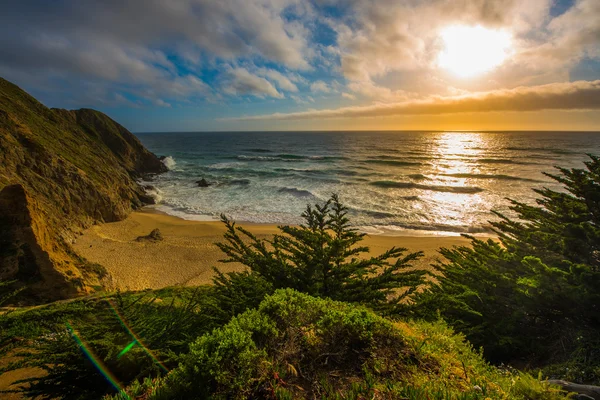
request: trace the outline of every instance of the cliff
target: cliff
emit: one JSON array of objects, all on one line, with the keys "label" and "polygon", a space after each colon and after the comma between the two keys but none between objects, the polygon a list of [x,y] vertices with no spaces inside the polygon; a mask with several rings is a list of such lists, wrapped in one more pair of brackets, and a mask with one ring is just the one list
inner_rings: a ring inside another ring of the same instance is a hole
[{"label": "cliff", "polygon": [[88,109],[73,110],[49,109],[15,85],[0,77],[0,280],[18,280],[36,300],[52,300],[90,292],[106,283],[107,277],[100,266],[88,263],[73,252],[70,246],[84,228],[96,223],[116,221],[125,218],[132,210],[152,201],[135,181],[143,174],[164,172],[166,168],[156,156],[145,149],[138,139],[126,129],[102,113]]}]

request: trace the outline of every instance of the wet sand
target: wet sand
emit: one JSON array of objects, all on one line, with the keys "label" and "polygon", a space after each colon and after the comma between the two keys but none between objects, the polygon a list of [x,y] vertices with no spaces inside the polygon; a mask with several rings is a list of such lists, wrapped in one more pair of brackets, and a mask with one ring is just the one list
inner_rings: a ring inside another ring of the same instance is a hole
[{"label": "wet sand", "polygon": [[[223,240],[224,226],[221,222],[189,221],[161,213],[150,208],[133,213],[123,221],[98,225],[92,227],[84,232],[74,245],[76,251],[90,261],[103,265],[113,277],[116,287],[122,290],[137,290],[178,285],[187,285],[191,286],[210,283],[214,273],[211,267],[215,266],[224,272],[243,270],[244,266],[237,264],[226,264],[218,262],[225,256],[215,244]],[[465,238],[453,236],[430,236],[424,237],[371,235],[365,238],[364,244],[369,247],[372,254],[379,254],[393,246],[407,248],[411,251],[423,250],[425,255],[416,266],[426,269],[439,255],[437,251],[440,247],[447,247],[469,243]],[[277,226],[258,224],[238,224],[246,228],[260,238],[267,238],[278,232]],[[164,239],[158,242],[136,241],[136,237],[146,235],[156,228],[160,230]]]}]

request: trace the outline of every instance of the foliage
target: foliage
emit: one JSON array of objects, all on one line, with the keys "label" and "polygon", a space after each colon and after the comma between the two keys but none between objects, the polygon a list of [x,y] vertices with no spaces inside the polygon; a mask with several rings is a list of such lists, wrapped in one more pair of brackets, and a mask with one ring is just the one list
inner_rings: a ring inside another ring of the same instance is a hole
[{"label": "foliage", "polygon": [[591,156],[584,169],[558,168],[560,175],[547,175],[562,184],[565,190],[559,192],[545,188],[534,191],[541,196],[534,206],[511,200],[511,207],[516,219],[496,212],[500,219],[493,224],[499,239],[483,241],[471,237],[471,247],[464,246],[440,251],[446,260],[436,266],[441,273],[440,282],[429,291],[417,296],[416,315],[436,318],[439,314],[465,335],[475,346],[483,346],[487,355],[494,361],[512,361],[521,357],[538,365],[564,361],[580,372],[577,381],[599,382],[600,340],[597,335],[600,330],[600,257],[600,158]]},{"label": "foliage", "polygon": [[274,292],[273,285],[268,282],[259,275],[247,271],[239,272],[232,272],[224,274],[215,268],[215,275],[211,295],[206,304],[207,310],[206,314],[210,316],[215,325],[223,325],[228,322],[234,316],[243,312],[248,309],[256,308],[265,296]]},{"label": "foliage", "polygon": [[[352,228],[347,217],[347,208],[341,204],[337,196],[333,196],[322,205],[308,206],[302,215],[305,223],[298,226],[279,226],[281,234],[274,235],[273,239],[260,239],[222,215],[222,220],[226,226],[225,242],[216,244],[229,257],[223,262],[238,262],[249,267],[251,273],[243,275],[229,274],[225,280],[221,274],[216,284],[221,285],[232,285],[240,288],[243,279],[248,279],[252,282],[264,282],[259,285],[266,289],[290,288],[315,296],[368,305],[376,310],[397,312],[400,305],[423,281],[424,271],[411,269],[412,263],[422,256],[422,252],[405,254],[407,249],[394,247],[376,257],[364,256],[370,249],[359,245],[365,235]],[[260,292],[258,300],[263,299]]]},{"label": "foliage", "polygon": [[[325,299],[316,298],[288,289],[281,289],[266,298],[257,309],[248,311],[236,317],[227,325],[201,337],[193,343],[179,367],[164,378],[135,384],[128,390],[129,394],[151,399],[262,398],[390,399],[394,398],[427,399],[564,399],[558,391],[527,375],[498,370],[488,365],[460,336],[456,335],[443,323],[395,323],[379,316],[365,308]],[[123,393],[112,399],[124,399]]]},{"label": "foliage", "polygon": [[[179,354],[187,352],[189,343],[199,335],[215,327],[204,311],[204,304],[209,296],[210,288],[199,287],[194,289],[164,289],[156,292],[120,294],[37,307],[8,314],[1,321],[2,338],[0,356],[10,355],[17,360],[0,372],[26,368],[39,368],[46,371],[46,375],[26,379],[20,382],[23,394],[38,398],[88,399],[97,398],[114,391],[99,369],[83,351],[89,351],[117,381],[127,384],[135,380],[156,377],[166,372],[157,361],[169,369],[177,365]],[[130,350],[120,354],[131,344]]]}]

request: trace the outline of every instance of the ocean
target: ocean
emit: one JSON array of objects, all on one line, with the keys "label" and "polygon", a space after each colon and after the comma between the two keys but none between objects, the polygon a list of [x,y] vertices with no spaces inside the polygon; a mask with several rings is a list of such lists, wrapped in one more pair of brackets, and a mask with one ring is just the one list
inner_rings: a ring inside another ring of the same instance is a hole
[{"label": "ocean", "polygon": [[[149,150],[164,158],[170,171],[144,183],[155,187],[148,192],[157,199],[157,210],[189,220],[215,220],[222,212],[237,221],[276,224],[293,224],[301,222],[300,216],[308,203],[323,202],[335,192],[349,209],[350,220],[361,231],[372,234],[401,235],[457,235],[463,233],[486,235],[490,233],[489,221],[495,218],[491,211],[508,212],[508,198],[532,204],[537,196],[532,189],[546,187],[559,190],[561,186],[542,173],[556,173],[554,166],[582,168],[588,153],[600,155],[600,133],[576,132],[337,132],[208,132],[186,133],[141,133],[136,135]],[[204,178],[210,183],[210,187],[198,187],[196,181]]]}]

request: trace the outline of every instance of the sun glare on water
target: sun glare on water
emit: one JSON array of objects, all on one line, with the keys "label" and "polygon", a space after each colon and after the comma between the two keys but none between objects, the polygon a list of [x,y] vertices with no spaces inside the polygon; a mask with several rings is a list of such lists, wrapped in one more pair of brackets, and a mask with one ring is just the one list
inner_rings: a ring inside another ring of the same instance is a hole
[{"label": "sun glare on water", "polygon": [[461,77],[472,77],[488,71],[502,64],[510,53],[512,38],[508,32],[488,29],[481,26],[450,26],[439,33],[445,45],[438,57],[438,65],[443,68]]}]

